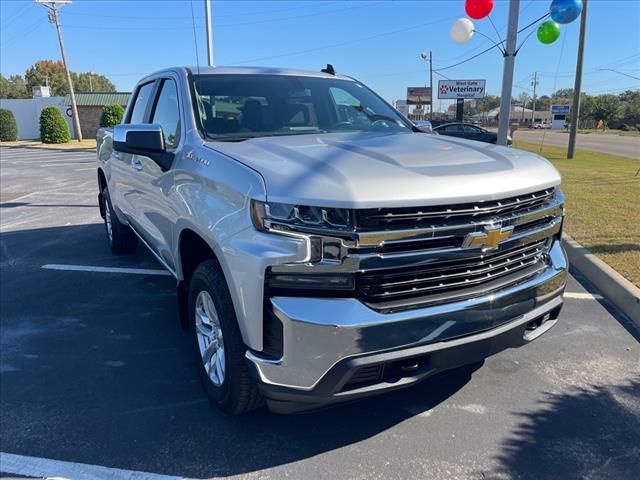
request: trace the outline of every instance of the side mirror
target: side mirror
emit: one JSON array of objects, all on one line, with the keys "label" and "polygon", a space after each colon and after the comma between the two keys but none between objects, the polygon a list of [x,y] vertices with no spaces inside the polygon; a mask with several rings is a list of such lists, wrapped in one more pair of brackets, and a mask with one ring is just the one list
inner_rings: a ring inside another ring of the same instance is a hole
[{"label": "side mirror", "polygon": [[173,154],[166,151],[163,133],[161,126],[156,124],[119,124],[114,127],[113,138],[113,147],[115,151],[146,156],[152,159],[165,170],[170,167],[173,159]]},{"label": "side mirror", "polygon": [[151,124],[119,124],[114,127],[113,140],[113,144],[114,150],[126,153],[138,154],[145,155],[165,152],[164,140],[163,136],[162,129],[159,125]]}]

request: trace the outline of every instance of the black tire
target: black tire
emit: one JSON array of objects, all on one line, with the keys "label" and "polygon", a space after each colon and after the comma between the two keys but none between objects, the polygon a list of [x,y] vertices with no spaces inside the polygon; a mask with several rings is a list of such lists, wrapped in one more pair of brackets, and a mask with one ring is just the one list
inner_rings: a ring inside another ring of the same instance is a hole
[{"label": "black tire", "polygon": [[[264,402],[259,390],[248,369],[245,354],[247,348],[242,339],[231,298],[224,276],[219,265],[216,260],[212,259],[203,262],[197,267],[190,281],[188,299],[189,325],[197,366],[203,387],[210,401],[224,412],[230,415],[242,415],[263,406]],[[198,296],[203,291],[208,293],[215,308],[222,331],[225,367],[223,381],[217,386],[207,372],[201,354],[196,327],[196,307]]]},{"label": "black tire", "polygon": [[[129,226],[122,224],[118,219],[114,211],[109,195],[108,189],[105,187],[102,193],[102,209],[104,218],[105,232],[109,246],[114,253],[119,254],[128,254],[132,253],[136,250],[138,243],[138,239]],[[109,230],[109,221],[111,225],[111,233]]]}]

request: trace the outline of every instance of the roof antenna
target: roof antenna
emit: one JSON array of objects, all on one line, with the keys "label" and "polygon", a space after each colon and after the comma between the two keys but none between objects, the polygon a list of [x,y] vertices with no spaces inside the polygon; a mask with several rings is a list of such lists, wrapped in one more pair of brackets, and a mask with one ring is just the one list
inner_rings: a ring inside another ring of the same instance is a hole
[{"label": "roof antenna", "polygon": [[332,64],[327,64],[325,68],[320,70],[322,71],[321,72],[336,76],[336,74],[335,70]]},{"label": "roof antenna", "polygon": [[196,31],[195,18],[193,6],[193,0],[190,1],[193,31],[196,59],[196,63],[198,75],[200,74],[200,68],[199,59],[198,48]]}]

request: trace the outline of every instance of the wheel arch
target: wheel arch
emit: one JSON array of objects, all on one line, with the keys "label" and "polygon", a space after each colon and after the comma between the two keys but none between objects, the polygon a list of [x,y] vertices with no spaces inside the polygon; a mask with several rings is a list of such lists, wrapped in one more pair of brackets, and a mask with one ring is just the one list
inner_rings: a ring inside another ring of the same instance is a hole
[{"label": "wheel arch", "polygon": [[[206,260],[214,260],[217,264],[228,288],[231,296],[236,316],[239,320],[239,306],[234,291],[230,273],[224,262],[224,258],[217,243],[191,226],[184,226],[177,235],[176,250],[176,272],[178,279],[178,296],[181,326],[185,329],[189,328],[188,307],[188,295],[190,279],[198,265]],[[240,330],[246,344],[246,334],[244,322],[238,321]]]}]

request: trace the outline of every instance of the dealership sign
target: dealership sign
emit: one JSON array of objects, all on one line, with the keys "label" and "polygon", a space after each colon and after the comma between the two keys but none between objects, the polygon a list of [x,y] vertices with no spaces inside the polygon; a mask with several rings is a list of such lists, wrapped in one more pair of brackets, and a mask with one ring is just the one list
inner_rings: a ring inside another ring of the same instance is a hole
[{"label": "dealership sign", "polygon": [[406,103],[409,105],[431,105],[431,87],[407,87],[407,98]]},{"label": "dealership sign", "polygon": [[438,99],[477,99],[485,97],[485,80],[440,80],[438,84]]},{"label": "dealership sign", "polygon": [[561,115],[566,115],[570,113],[571,106],[568,104],[554,104],[556,105],[551,105],[551,112],[552,114]]}]

